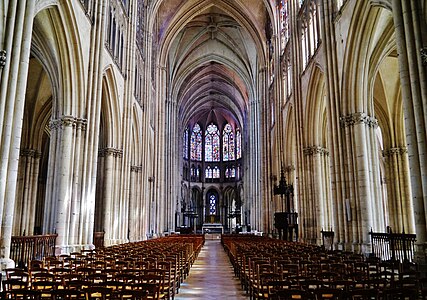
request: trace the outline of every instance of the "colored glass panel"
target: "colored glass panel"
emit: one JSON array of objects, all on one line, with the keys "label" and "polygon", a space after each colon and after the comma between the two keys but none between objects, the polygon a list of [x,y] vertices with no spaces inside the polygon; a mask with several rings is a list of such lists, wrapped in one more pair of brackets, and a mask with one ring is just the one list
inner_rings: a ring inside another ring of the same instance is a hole
[{"label": "colored glass panel", "polygon": [[238,128],[236,131],[236,159],[240,159],[241,157],[241,142],[242,144],[241,138],[242,140],[241,136],[241,132]]},{"label": "colored glass panel", "polygon": [[211,194],[209,198],[209,211],[210,215],[215,215],[216,213],[216,204],[217,200],[215,195],[213,194]]},{"label": "colored glass panel", "polygon": [[218,166],[215,166],[213,170],[213,178],[220,178],[220,170]]},{"label": "colored glass panel", "polygon": [[211,167],[209,165],[206,169],[205,173],[205,177],[208,178],[213,178],[213,171]]},{"label": "colored glass panel", "polygon": [[189,130],[188,128],[184,131],[183,142],[183,157],[186,159],[188,159],[188,155],[189,139]]},{"label": "colored glass panel", "polygon": [[202,133],[199,124],[195,124],[193,128],[192,134],[191,137],[191,158],[192,160],[201,161],[202,159]]},{"label": "colored glass panel", "polygon": [[217,126],[213,124],[211,124],[207,127],[205,135],[205,161],[219,161],[220,159],[220,138],[219,131]]}]

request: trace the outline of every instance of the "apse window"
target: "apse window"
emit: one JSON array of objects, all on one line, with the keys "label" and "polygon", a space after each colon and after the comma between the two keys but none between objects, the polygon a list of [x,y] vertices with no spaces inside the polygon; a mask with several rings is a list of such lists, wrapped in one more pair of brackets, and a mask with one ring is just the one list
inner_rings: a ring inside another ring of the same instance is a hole
[{"label": "apse window", "polygon": [[210,215],[215,215],[216,213],[216,205],[217,199],[215,194],[211,194],[209,198],[209,211]]}]

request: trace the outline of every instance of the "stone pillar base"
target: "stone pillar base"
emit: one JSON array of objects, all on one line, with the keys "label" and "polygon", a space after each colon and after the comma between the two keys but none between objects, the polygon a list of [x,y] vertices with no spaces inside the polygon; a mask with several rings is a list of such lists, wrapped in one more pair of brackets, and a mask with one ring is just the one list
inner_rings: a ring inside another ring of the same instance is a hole
[{"label": "stone pillar base", "polygon": [[8,259],[2,258],[0,260],[0,270],[3,274],[5,270],[5,269],[10,268],[15,268],[15,263],[12,259]]},{"label": "stone pillar base", "polygon": [[422,278],[427,276],[427,253],[426,255],[427,247],[427,243],[422,243],[424,244],[417,244],[415,245],[414,262],[418,264],[418,269]]}]

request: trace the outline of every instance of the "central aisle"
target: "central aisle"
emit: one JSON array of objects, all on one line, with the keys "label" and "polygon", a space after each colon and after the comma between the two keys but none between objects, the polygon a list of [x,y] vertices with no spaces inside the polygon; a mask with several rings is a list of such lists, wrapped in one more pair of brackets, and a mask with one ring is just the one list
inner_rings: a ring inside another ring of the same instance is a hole
[{"label": "central aisle", "polygon": [[197,259],[191,268],[189,275],[185,281],[181,286],[179,293],[175,297],[176,300],[187,299],[223,299],[236,300],[249,299],[241,288],[239,280],[235,278],[233,268],[221,244],[221,240],[206,240],[204,245]]}]

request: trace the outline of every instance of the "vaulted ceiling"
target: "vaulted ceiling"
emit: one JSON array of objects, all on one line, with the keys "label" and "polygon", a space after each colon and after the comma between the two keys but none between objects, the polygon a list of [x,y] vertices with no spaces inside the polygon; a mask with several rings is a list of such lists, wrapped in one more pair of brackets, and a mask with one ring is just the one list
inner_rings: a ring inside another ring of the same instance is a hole
[{"label": "vaulted ceiling", "polygon": [[256,96],[258,70],[264,65],[265,30],[268,14],[263,0],[236,0],[232,1],[220,0],[198,0],[193,1],[167,0],[160,5],[158,12],[158,43],[161,44],[170,39],[167,49],[166,67],[168,71],[171,97],[179,106],[179,119],[182,123],[182,127],[199,122],[203,125],[213,122],[220,124],[228,122],[235,126],[244,127],[248,111],[248,102]]}]

